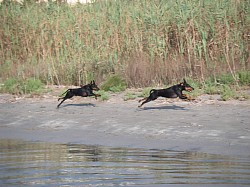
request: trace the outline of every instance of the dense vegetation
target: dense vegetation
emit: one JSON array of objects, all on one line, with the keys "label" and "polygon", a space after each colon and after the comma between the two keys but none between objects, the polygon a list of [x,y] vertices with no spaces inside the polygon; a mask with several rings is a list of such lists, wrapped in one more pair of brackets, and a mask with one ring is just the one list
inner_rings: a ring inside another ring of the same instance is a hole
[{"label": "dense vegetation", "polygon": [[249,42],[249,31],[250,19],[249,12],[250,2],[246,0],[157,0],[114,0],[98,1],[91,4],[71,6],[64,3],[37,4],[32,1],[26,1],[23,5],[5,0],[0,6],[0,83],[14,77],[18,80],[26,80],[34,79],[39,80],[45,84],[70,84],[80,85],[95,79],[101,83],[113,74],[123,77],[128,87],[141,87],[175,83],[184,77],[188,77],[201,83],[205,83],[208,78],[216,81],[219,74],[229,74],[235,84],[239,84],[239,71],[249,75],[249,53],[250,49]]}]

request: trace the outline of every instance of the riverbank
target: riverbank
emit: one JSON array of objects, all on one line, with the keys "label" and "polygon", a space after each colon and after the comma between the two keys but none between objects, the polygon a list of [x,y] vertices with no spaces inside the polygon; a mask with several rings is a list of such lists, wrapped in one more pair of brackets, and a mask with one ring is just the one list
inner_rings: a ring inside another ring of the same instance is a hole
[{"label": "riverbank", "polygon": [[249,100],[243,101],[219,101],[216,96],[201,96],[192,102],[183,101],[176,99],[167,99],[161,98],[147,104],[142,108],[137,108],[139,99],[124,102],[118,95],[112,97],[107,101],[100,101],[93,98],[84,98],[76,97],[72,100],[66,101],[60,109],[56,109],[57,101],[55,96],[45,95],[33,98],[17,97],[3,93],[0,97],[0,129],[1,127],[0,136],[3,139],[20,139],[30,141],[40,141],[62,143],[73,143],[91,145],[99,145],[115,147],[131,147],[153,149],[159,149],[181,151],[193,151],[217,154],[230,155],[250,155],[250,128],[249,124],[250,118],[250,104]]}]

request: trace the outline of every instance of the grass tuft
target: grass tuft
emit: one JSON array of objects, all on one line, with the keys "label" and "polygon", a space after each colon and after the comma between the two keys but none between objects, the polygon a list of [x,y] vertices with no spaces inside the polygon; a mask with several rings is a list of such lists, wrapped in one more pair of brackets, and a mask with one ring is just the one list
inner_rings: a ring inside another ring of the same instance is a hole
[{"label": "grass tuft", "polygon": [[125,80],[123,79],[118,75],[112,75],[101,85],[101,89],[105,90],[103,91],[119,92],[123,91],[127,88]]},{"label": "grass tuft", "polygon": [[103,90],[100,90],[95,92],[96,94],[100,94],[102,96],[98,97],[103,101],[109,100],[109,96],[110,97],[108,92],[107,92]]},{"label": "grass tuft", "polygon": [[243,85],[250,86],[250,71],[242,71],[238,72],[239,81],[240,85],[242,85],[245,86]]},{"label": "grass tuft", "polygon": [[25,94],[40,93],[44,89],[44,85],[40,80],[36,79],[32,79],[30,78],[26,80],[20,80],[15,78],[11,78],[6,80],[1,88],[1,92],[5,92],[13,94]]}]

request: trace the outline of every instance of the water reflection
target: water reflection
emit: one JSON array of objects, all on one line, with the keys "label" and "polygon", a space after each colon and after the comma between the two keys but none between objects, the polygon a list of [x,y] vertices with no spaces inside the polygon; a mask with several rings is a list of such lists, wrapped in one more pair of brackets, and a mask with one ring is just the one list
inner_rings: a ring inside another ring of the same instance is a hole
[{"label": "water reflection", "polygon": [[154,184],[160,184],[164,187],[164,184],[235,184],[250,185],[250,158],[231,157],[220,155],[208,154],[196,152],[182,152],[162,150],[154,150],[127,148],[117,148],[98,146],[93,146],[74,144],[59,144],[36,142],[30,142],[10,140],[0,140],[0,186],[4,186],[9,185],[14,186],[27,185],[48,186],[46,185],[55,186],[71,185],[80,186],[131,186],[141,185],[144,186],[150,186]]}]

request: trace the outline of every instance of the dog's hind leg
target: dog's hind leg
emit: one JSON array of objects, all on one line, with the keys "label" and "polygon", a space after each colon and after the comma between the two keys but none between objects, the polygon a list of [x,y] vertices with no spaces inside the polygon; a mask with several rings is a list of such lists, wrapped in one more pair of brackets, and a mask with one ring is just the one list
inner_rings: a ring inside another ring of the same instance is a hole
[{"label": "dog's hind leg", "polygon": [[[153,100],[149,97],[147,98],[142,99],[143,103],[142,101],[142,104],[137,107],[143,107],[141,106],[148,102],[152,101]],[[143,101],[143,100],[144,100],[145,101]]]},{"label": "dog's hind leg", "polygon": [[158,96],[156,90],[151,90],[150,93],[149,97],[143,99],[139,101],[139,102],[143,101],[141,105],[137,106],[139,107],[142,107],[143,104],[144,106],[144,104],[154,100],[158,98]]},{"label": "dog's hind leg", "polygon": [[57,106],[58,109],[60,105],[67,99],[69,99],[73,97],[75,95],[73,93],[69,91],[69,93],[68,91],[65,97],[62,97],[57,100],[59,101],[61,99],[63,99]]},{"label": "dog's hind leg", "polygon": [[63,99],[57,106],[58,109],[59,107],[66,99]]},{"label": "dog's hind leg", "polygon": [[58,97],[58,101],[61,101],[59,100],[64,99],[64,97],[60,97],[59,99]]},{"label": "dog's hind leg", "polygon": [[139,103],[147,99],[147,97],[144,97],[146,98],[141,99],[138,101]]}]

